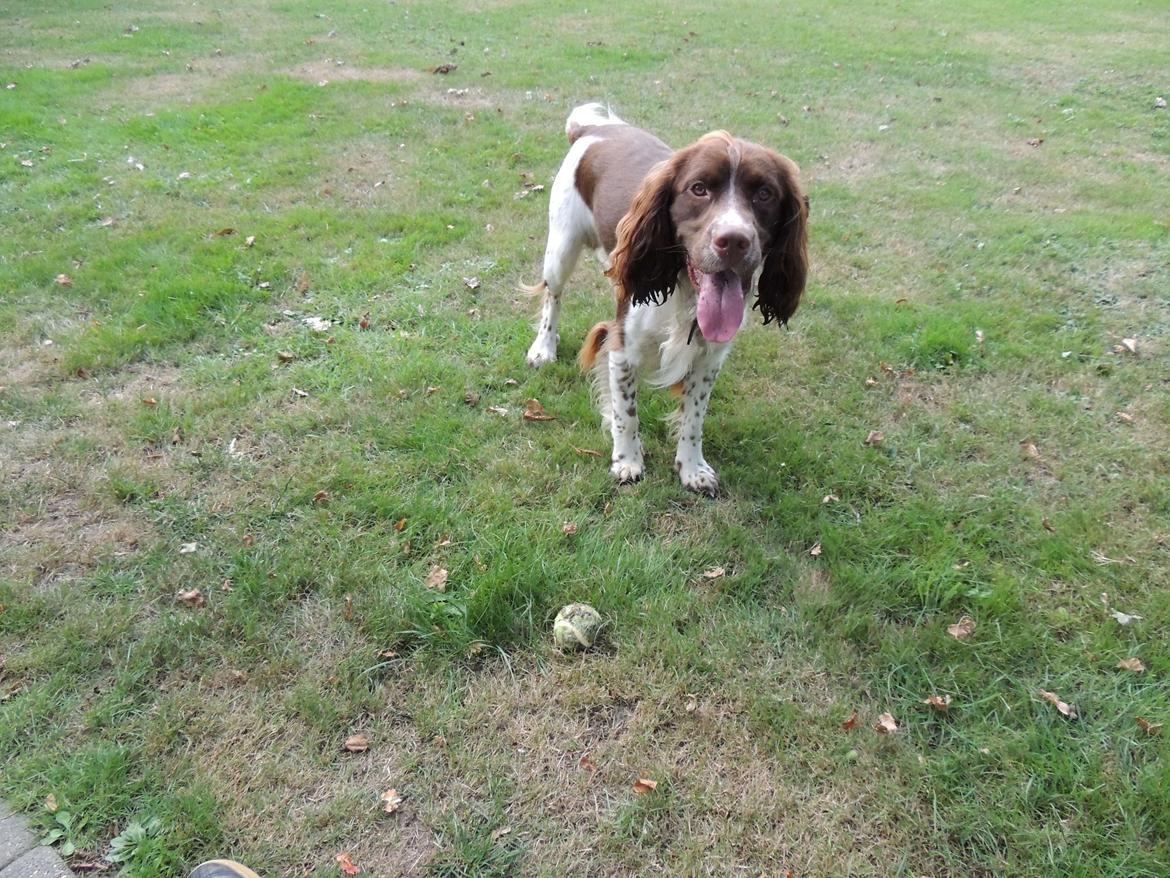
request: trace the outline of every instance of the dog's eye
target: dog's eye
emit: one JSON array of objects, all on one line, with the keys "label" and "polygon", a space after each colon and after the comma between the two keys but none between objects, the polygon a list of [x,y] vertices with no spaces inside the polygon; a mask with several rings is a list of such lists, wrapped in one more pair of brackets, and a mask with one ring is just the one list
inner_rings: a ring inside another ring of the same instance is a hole
[{"label": "dog's eye", "polygon": [[775,196],[772,190],[765,186],[756,191],[755,200],[759,203],[766,203],[771,201]]},{"label": "dog's eye", "polygon": [[692,184],[690,188],[690,192],[697,197],[704,197],[708,194],[708,190],[706,184],[700,181]]}]

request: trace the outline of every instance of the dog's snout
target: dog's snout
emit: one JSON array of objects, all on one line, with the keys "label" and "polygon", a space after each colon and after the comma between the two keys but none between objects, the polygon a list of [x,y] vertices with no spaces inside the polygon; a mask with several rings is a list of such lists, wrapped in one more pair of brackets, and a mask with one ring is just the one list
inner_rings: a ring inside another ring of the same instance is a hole
[{"label": "dog's snout", "polygon": [[743,256],[747,251],[750,245],[750,241],[747,235],[743,232],[735,230],[724,230],[717,233],[713,239],[713,246],[720,256],[737,258]]}]

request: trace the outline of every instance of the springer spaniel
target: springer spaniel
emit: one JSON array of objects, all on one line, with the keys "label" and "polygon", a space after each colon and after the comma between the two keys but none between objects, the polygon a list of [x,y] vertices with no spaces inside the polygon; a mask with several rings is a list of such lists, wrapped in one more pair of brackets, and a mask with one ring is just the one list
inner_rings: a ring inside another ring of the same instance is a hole
[{"label": "springer spaniel", "polygon": [[710,393],[736,333],[746,321],[745,302],[755,274],[760,271],[755,303],[766,325],[774,319],[785,325],[797,308],[807,276],[806,231],[808,208],[795,165],[789,158],[719,130],[676,152],[652,134],[628,124],[598,103],[574,108],[565,127],[571,146],[555,178],[550,194],[549,231],[541,282],[529,290],[544,296],[537,334],[526,356],[531,366],[555,361],[562,290],[584,247],[593,248],[614,283],[617,300],[616,319],[597,324],[588,334],[578,359],[583,369],[594,371],[602,417],[612,433],[611,473],[623,484],[641,480],[645,470],[636,404],[637,374],[646,373],[652,386],[673,386],[683,397],[675,416],[678,442],[674,466],[685,488],[714,497],[719,481],[702,454],[702,428]]}]

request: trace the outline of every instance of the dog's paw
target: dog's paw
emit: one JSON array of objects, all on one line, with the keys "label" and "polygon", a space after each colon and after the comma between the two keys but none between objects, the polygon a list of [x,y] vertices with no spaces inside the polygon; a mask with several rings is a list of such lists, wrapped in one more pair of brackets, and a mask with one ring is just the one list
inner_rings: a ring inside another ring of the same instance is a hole
[{"label": "dog's paw", "polygon": [[719,489],[719,482],[716,473],[704,460],[697,465],[684,467],[682,461],[676,460],[676,465],[682,485],[689,490],[713,498],[717,496]]},{"label": "dog's paw", "polygon": [[538,338],[529,349],[526,358],[528,365],[535,368],[556,361],[556,340],[552,338]]},{"label": "dog's paw", "polygon": [[637,459],[628,458],[620,460],[614,460],[611,464],[610,471],[620,485],[632,484],[641,480],[644,475],[644,465],[639,454]]}]

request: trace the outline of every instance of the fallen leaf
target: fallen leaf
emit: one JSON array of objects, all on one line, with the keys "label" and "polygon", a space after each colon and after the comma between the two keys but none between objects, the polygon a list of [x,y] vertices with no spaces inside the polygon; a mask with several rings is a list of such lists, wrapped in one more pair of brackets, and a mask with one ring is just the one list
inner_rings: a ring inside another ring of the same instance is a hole
[{"label": "fallen leaf", "polygon": [[864,444],[872,446],[880,445],[884,439],[884,432],[875,430],[874,431],[870,431],[865,440]]},{"label": "fallen leaf", "polygon": [[73,286],[73,280],[68,274],[60,273],[55,278],[55,282],[60,285],[67,286]]},{"label": "fallen leaf", "polygon": [[382,649],[377,654],[378,659],[389,659],[396,658],[398,654],[397,650],[387,649]]},{"label": "fallen leaf", "polygon": [[452,545],[452,541],[448,534],[442,534],[435,544],[435,547],[447,547]]},{"label": "fallen leaf", "polygon": [[227,236],[231,236],[236,234],[236,229],[229,227],[219,229],[215,234],[222,237]]},{"label": "fallen leaf", "polygon": [[504,381],[505,386],[509,386],[514,387],[519,386],[519,381],[513,378],[509,378]]},{"label": "fallen leaf", "polygon": [[148,407],[153,407],[157,406],[157,400],[153,397],[147,397],[142,400],[143,404]]},{"label": "fallen leaf", "polygon": [[294,353],[290,351],[277,351],[277,359],[282,363],[288,363],[293,361],[296,357]]},{"label": "fallen leaf", "polygon": [[335,859],[339,866],[340,870],[344,875],[351,876],[359,874],[361,870],[353,861],[349,853],[342,852],[336,855]]},{"label": "fallen leaf", "polygon": [[898,726],[896,720],[890,713],[882,713],[878,718],[878,720],[874,727],[876,731],[882,734],[888,734],[898,731]]},{"label": "fallen leaf", "polygon": [[578,764],[581,769],[592,773],[596,772],[598,768],[597,763],[588,755],[582,755],[579,760]]},{"label": "fallen leaf", "polygon": [[878,381],[872,377],[867,377],[864,382],[866,387],[875,387],[879,385]]},{"label": "fallen leaf", "polygon": [[446,75],[456,70],[458,65],[449,63],[442,63],[431,69],[431,74],[441,74]]},{"label": "fallen leaf", "polygon": [[1033,148],[1037,148],[1045,142],[1045,138],[1041,137],[1028,139],[1027,144]]},{"label": "fallen leaf", "polygon": [[1143,619],[1142,615],[1130,614],[1115,610],[1109,614],[1121,625],[1126,627],[1136,621]]},{"label": "fallen leaf", "polygon": [[1167,100],[1163,97],[1160,96],[1156,97],[1154,102],[1155,108],[1162,109],[1166,109],[1168,106]]},{"label": "fallen leaf", "polygon": [[923,704],[930,706],[936,710],[942,712],[947,712],[952,700],[950,695],[942,695],[932,694],[922,701]]},{"label": "fallen leaf", "polygon": [[491,833],[490,837],[493,842],[497,841],[502,837],[506,836],[512,832],[512,826],[505,826],[496,829]]},{"label": "fallen leaf", "polygon": [[838,502],[840,498],[834,494],[827,494],[822,499],[822,505]]},{"label": "fallen leaf", "polygon": [[654,790],[658,784],[654,779],[639,777],[633,784],[633,789],[636,794],[644,794]]},{"label": "fallen leaf", "polygon": [[359,321],[359,329],[364,330],[368,330],[371,324],[369,312],[365,312]]},{"label": "fallen leaf", "polygon": [[1034,460],[1040,460],[1041,456],[1036,445],[1030,440],[1022,440],[1019,444],[1021,451],[1025,456]]},{"label": "fallen leaf", "polygon": [[704,571],[702,575],[704,579],[713,580],[723,577],[726,572],[724,566],[716,566]]},{"label": "fallen leaf", "polygon": [[1123,338],[1121,342],[1122,347],[1131,354],[1137,354],[1137,340],[1134,338]]},{"label": "fallen leaf", "polygon": [[1146,671],[1146,667],[1140,659],[1136,657],[1132,657],[1118,661],[1116,668],[1139,673]]},{"label": "fallen leaf", "polygon": [[602,452],[593,449],[581,448],[576,446],[570,445],[574,452],[582,455],[598,457],[602,456]]},{"label": "fallen leaf", "polygon": [[508,416],[509,410],[503,406],[491,406],[486,409],[486,412],[494,414],[503,417]]},{"label": "fallen leaf", "polygon": [[44,800],[44,807],[51,813],[55,813],[58,809],[58,804],[54,794],[50,793]]},{"label": "fallen leaf", "polygon": [[199,589],[191,589],[178,592],[177,597],[178,601],[187,606],[196,608],[204,606],[204,599]]},{"label": "fallen leaf", "polygon": [[473,291],[478,289],[481,286],[478,277],[473,276],[471,277],[464,277],[463,280],[465,285],[468,289]]},{"label": "fallen leaf", "polygon": [[1160,734],[1164,724],[1154,724],[1140,716],[1134,718],[1137,725],[1150,736],[1155,736]]},{"label": "fallen leaf", "polygon": [[972,634],[976,627],[975,621],[967,615],[963,615],[957,622],[947,627],[947,633],[953,637],[960,640],[964,639]]},{"label": "fallen leaf", "polygon": [[407,520],[404,516],[403,518],[401,518],[393,524],[393,529],[397,532],[402,532],[405,528],[407,524]]},{"label": "fallen leaf", "polygon": [[383,810],[387,813],[395,813],[399,808],[403,800],[402,796],[398,794],[396,789],[391,788],[382,793],[380,798]]},{"label": "fallen leaf", "polygon": [[579,529],[575,522],[565,522],[562,527],[562,530],[565,535],[570,536],[575,535]]},{"label": "fallen leaf", "polygon": [[256,239],[256,235],[250,235],[245,238],[245,247],[250,248],[254,246]]},{"label": "fallen leaf", "polygon": [[353,600],[353,596],[348,594],[344,596],[343,611],[343,619],[347,621],[352,621],[354,617]]},{"label": "fallen leaf", "polygon": [[198,549],[198,543],[194,542],[181,544],[179,550],[179,554],[190,554],[195,553]]},{"label": "fallen leaf", "polygon": [[848,731],[856,727],[859,717],[858,713],[855,709],[851,714],[850,717],[841,724],[841,728]]},{"label": "fallen leaf", "polygon": [[347,738],[343,745],[343,750],[353,753],[360,753],[365,752],[369,749],[370,741],[366,735],[358,733]]},{"label": "fallen leaf", "polygon": [[441,593],[445,594],[449,571],[435,564],[426,576],[424,581],[427,587],[431,588]]},{"label": "fallen leaf", "polygon": [[1123,411],[1118,411],[1115,416],[1116,420],[1127,425],[1131,425],[1135,423],[1135,419],[1133,415]]},{"label": "fallen leaf", "polygon": [[815,557],[819,557],[822,553],[822,547],[819,541],[809,550],[809,555]]},{"label": "fallen leaf", "polygon": [[328,491],[322,489],[314,493],[313,500],[314,505],[322,505],[326,504],[329,498],[329,494]]},{"label": "fallen leaf", "polygon": [[1039,690],[1039,694],[1042,698],[1050,703],[1065,717],[1074,719],[1078,716],[1075,707],[1061,700],[1055,693],[1044,690]]},{"label": "fallen leaf", "polygon": [[290,389],[293,395],[299,398],[307,398],[311,395],[307,392],[294,386]]},{"label": "fallen leaf", "polygon": [[526,401],[526,406],[523,415],[523,419],[529,421],[550,421],[556,419],[545,411],[537,399],[531,398]]}]

